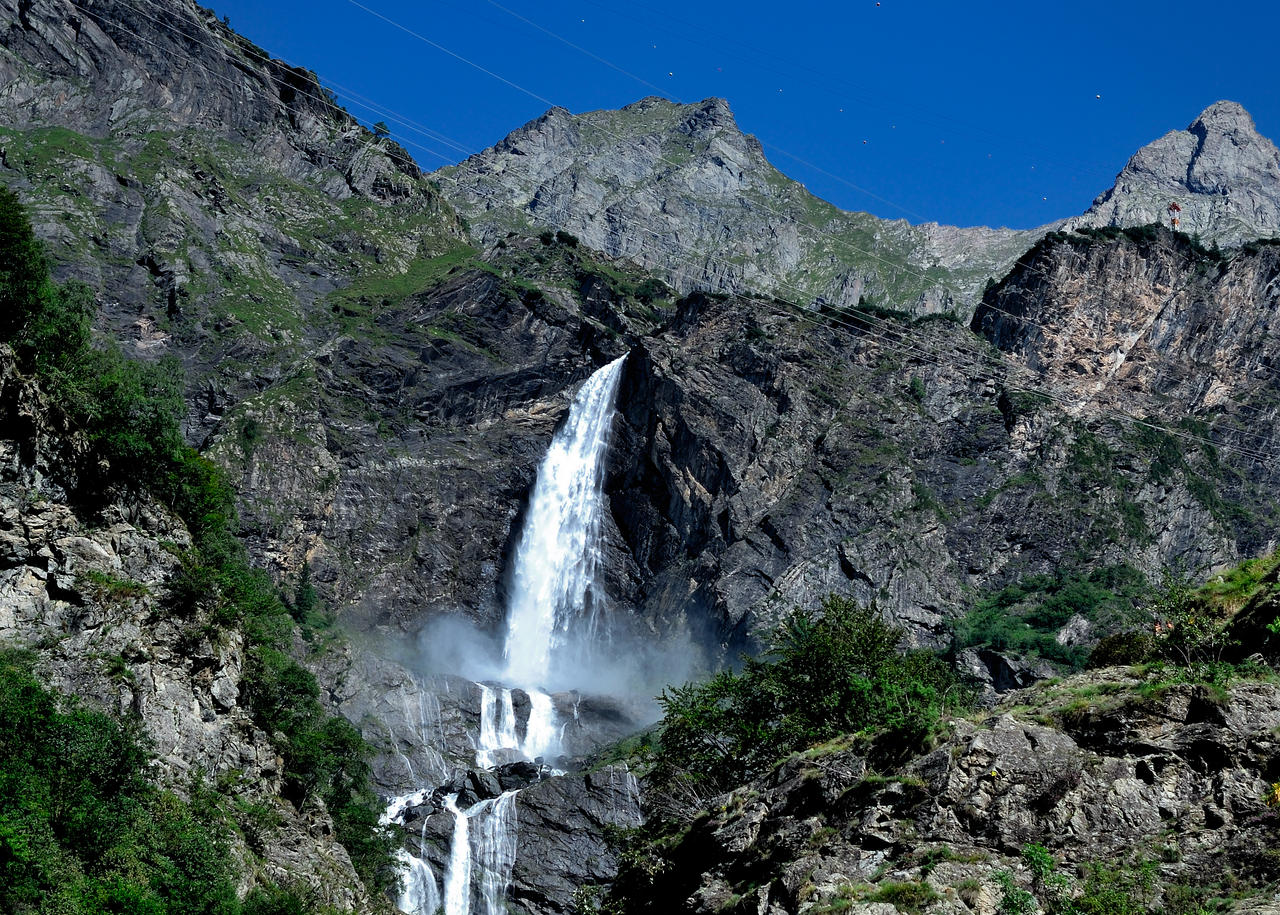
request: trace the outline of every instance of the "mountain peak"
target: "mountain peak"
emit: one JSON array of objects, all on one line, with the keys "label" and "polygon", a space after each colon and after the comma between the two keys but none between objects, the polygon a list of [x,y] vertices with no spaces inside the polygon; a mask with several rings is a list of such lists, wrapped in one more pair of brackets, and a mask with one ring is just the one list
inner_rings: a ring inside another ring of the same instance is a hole
[{"label": "mountain peak", "polygon": [[1221,100],[1205,108],[1185,130],[1170,132],[1138,150],[1117,177],[1114,187],[1096,199],[1088,212],[1070,224],[1128,226],[1167,221],[1170,203],[1179,204],[1179,229],[1199,235],[1204,240],[1229,245],[1280,233],[1280,152],[1270,140],[1259,134],[1248,111],[1236,101]]},{"label": "mountain peak", "polygon": [[1258,135],[1252,118],[1246,109],[1238,103],[1230,100],[1220,100],[1206,107],[1188,127],[1188,131],[1203,135],[1207,133],[1240,133]]}]

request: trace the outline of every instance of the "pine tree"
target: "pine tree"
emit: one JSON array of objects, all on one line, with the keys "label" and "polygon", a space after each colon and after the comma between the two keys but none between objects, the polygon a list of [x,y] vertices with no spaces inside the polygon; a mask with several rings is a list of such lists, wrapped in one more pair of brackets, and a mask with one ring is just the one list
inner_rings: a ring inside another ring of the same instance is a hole
[{"label": "pine tree", "polygon": [[34,234],[24,208],[16,194],[6,188],[0,188],[0,341],[11,342],[19,335],[40,305],[49,277],[48,263],[41,244]]},{"label": "pine tree", "polygon": [[296,587],[292,609],[294,618],[300,623],[305,623],[316,610],[318,605],[318,597],[312,584],[309,562],[304,561]]}]

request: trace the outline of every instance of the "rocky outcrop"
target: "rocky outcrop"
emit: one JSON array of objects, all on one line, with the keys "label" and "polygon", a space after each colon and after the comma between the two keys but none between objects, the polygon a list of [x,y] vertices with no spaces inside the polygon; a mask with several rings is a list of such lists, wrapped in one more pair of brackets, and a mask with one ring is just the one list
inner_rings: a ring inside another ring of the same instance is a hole
[{"label": "rocky outcrop", "polygon": [[[1280,245],[1257,245],[1228,257],[1203,250],[1168,229],[1132,234],[1054,234],[1029,251],[1012,273],[985,296],[971,325],[999,348],[1014,355],[1044,381],[1078,399],[1139,412],[1174,409],[1185,414],[1229,413],[1265,396],[1275,381],[1276,351],[1280,337]],[[1275,441],[1255,441],[1258,450],[1269,450]]]},{"label": "rocky outcrop", "polygon": [[[189,370],[192,432],[241,484],[243,526],[254,557],[288,587],[308,560],[324,599],[362,626],[420,627],[425,618],[460,614],[492,634],[505,604],[505,562],[537,464],[578,382],[603,362],[634,349],[620,395],[625,415],[610,468],[609,592],[626,627],[659,647],[706,642],[716,649],[833,590],[875,601],[929,642],[972,589],[1072,562],[1135,560],[1150,572],[1172,562],[1213,567],[1265,541],[1262,522],[1246,537],[1231,506],[1251,504],[1268,471],[1192,453],[1154,476],[1140,463],[1169,442],[1144,439],[1103,411],[1132,393],[1059,412],[1054,387],[1074,371],[1071,346],[1090,353],[1130,326],[1099,329],[1097,339],[1060,332],[1053,353],[1013,347],[1002,361],[960,327],[865,308],[794,311],[760,299],[689,298],[677,311],[662,286],[566,240],[545,246],[504,236],[497,207],[476,228],[493,246],[486,260],[458,242],[455,223],[410,163],[360,131],[306,75],[272,62],[206,13],[175,0],[164,25],[139,19],[133,6],[103,1],[72,17],[57,0],[6,9],[2,104],[20,130],[5,135],[7,174],[34,203],[45,235],[76,270],[103,283],[103,321],[139,353],[181,352]],[[555,215],[587,243],[634,258],[626,232],[656,231],[678,241],[661,255],[679,283],[734,287],[679,252],[689,239],[720,252],[725,227],[733,224],[743,270],[793,270],[834,283],[831,301],[924,302],[919,296],[830,249],[817,256],[789,219],[823,227],[823,238],[861,231],[921,267],[959,268],[971,246],[958,235],[829,210],[777,174],[718,99],[687,107],[650,99],[622,111],[575,116],[555,110],[465,166],[487,176],[484,193]],[[1247,305],[1268,294],[1261,256],[1256,276],[1231,273],[1241,317],[1159,345],[1197,355],[1211,337],[1238,351],[1261,316]],[[1062,294],[1107,281],[1106,270],[1169,270],[1169,284],[1187,282],[1191,261],[1116,264],[1099,256],[1085,266],[1055,259]],[[1260,349],[1184,409],[1226,403],[1239,383],[1266,399]],[[977,230],[976,247],[1013,256],[1029,238]],[[1159,398],[1174,369],[1161,378],[1133,378]],[[203,94],[195,91],[197,73],[218,75]],[[91,179],[75,185],[55,179],[80,169]],[[979,284],[998,269],[993,261],[970,277]],[[53,86],[68,103],[47,106]]]},{"label": "rocky outcrop", "polygon": [[269,738],[238,703],[245,656],[243,638],[237,631],[220,629],[201,610],[193,617],[173,613],[166,600],[167,583],[190,539],[179,519],[145,497],[111,501],[93,517],[78,516],[64,487],[68,452],[81,448],[74,434],[56,424],[38,388],[15,372],[10,349],[0,346],[0,411],[8,420],[0,437],[0,644],[34,649],[40,675],[52,689],[116,714],[137,716],[156,756],[155,777],[180,794],[216,784],[240,810],[256,809],[266,813],[230,838],[246,892],[258,878],[313,887],[319,900],[346,910],[367,911],[371,906],[346,852],[333,838],[333,824],[322,804],[313,801],[298,810],[282,796],[282,763]]},{"label": "rocky outcrop", "polygon": [[[1017,269],[986,295],[973,320],[973,327],[1028,368],[1033,384],[1049,388],[1073,410],[1132,416],[1148,424],[1135,427],[1146,437],[1164,437],[1166,453],[1153,470],[1187,461],[1197,449],[1238,462],[1240,477],[1214,480],[1214,491],[1243,505],[1268,503],[1252,485],[1271,479],[1280,442],[1280,414],[1275,405],[1277,340],[1280,336],[1280,246],[1254,244],[1228,257],[1204,250],[1166,229],[1139,233],[1084,236],[1078,233],[1051,236],[1022,258]],[[1269,515],[1253,520],[1245,554],[1269,552],[1275,545],[1275,526]]]},{"label": "rocky outcrop", "polygon": [[1207,108],[1183,131],[1172,131],[1137,151],[1119,174],[1113,187],[1098,197],[1084,215],[1068,221],[1067,230],[1079,226],[1110,226],[1129,227],[1153,223],[1170,224],[1169,204],[1177,203],[1181,231],[1198,236],[1205,244],[1236,245],[1249,240],[1280,235],[1280,150],[1269,140],[1258,133],[1248,112],[1235,101],[1218,101]]},{"label": "rocky outcrop", "polygon": [[1134,562],[1154,574],[1166,564],[1215,565],[1253,547],[1268,522],[1236,524],[1212,506],[1216,497],[1251,507],[1267,470],[1224,449],[1221,458],[1240,468],[1240,476],[1213,470],[1209,456],[1193,451],[1159,462],[1168,440],[1110,414],[1035,392],[1017,362],[990,358],[964,329],[949,321],[897,322],[834,312],[821,320],[757,302],[692,297],[661,335],[638,342],[619,393],[625,425],[608,487],[620,533],[641,574],[632,598],[652,621],[708,621],[738,634],[774,623],[796,603],[812,605],[832,591],[875,603],[927,643],[941,639],[946,616],[966,604],[966,593],[1073,563]]},{"label": "rocky outcrop", "polygon": [[[1045,846],[1068,887],[1080,888],[1090,863],[1105,863],[1112,874],[1155,860],[1152,902],[1181,885],[1182,898],[1206,900],[1231,880],[1246,898],[1278,877],[1274,856],[1267,852],[1276,814],[1262,801],[1280,751],[1274,732],[1280,698],[1274,684],[1240,682],[1223,695],[1188,684],[1143,691],[1126,672],[1104,671],[1013,694],[983,720],[955,720],[944,743],[887,776],[871,772],[859,751],[815,751],[790,759],[771,774],[726,796],[661,851],[652,899],[631,898],[628,911],[793,913],[841,910],[891,914],[903,911],[995,915],[1003,894],[994,876],[1009,871],[1023,887],[1034,883],[1020,852],[1028,843]],[[1232,911],[1268,912],[1273,889],[1237,905]]]},{"label": "rocky outcrop", "polygon": [[556,107],[465,162],[438,172],[444,191],[487,244],[503,237],[512,226],[530,225],[568,231],[593,248],[652,269],[680,289],[767,293],[806,305],[818,300],[851,307],[863,299],[920,313],[957,311],[967,316],[986,278],[1000,275],[1040,233],[909,224],[835,209],[774,169],[756,138],[741,133],[725,99],[713,98],[685,106],[653,96],[618,110],[574,114]]}]

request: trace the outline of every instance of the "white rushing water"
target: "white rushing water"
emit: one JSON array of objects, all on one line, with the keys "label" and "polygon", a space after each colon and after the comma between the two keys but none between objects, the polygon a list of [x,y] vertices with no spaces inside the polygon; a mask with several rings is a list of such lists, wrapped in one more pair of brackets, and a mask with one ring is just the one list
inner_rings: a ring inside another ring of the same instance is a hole
[{"label": "white rushing water", "polygon": [[480,683],[481,701],[480,729],[476,742],[476,764],[486,769],[509,761],[511,756],[532,760],[550,757],[560,751],[560,730],[557,726],[554,704],[550,694],[532,689],[525,690],[530,705],[523,738],[519,737],[512,690]]},{"label": "white rushing water", "polygon": [[469,915],[470,910],[471,870],[471,855],[469,837],[469,817],[456,806],[456,797],[451,795],[445,799],[445,807],[454,817],[454,828],[451,846],[450,860],[445,881],[444,906],[446,915]]},{"label": "white rushing water", "polygon": [[397,908],[402,912],[412,915],[437,915],[443,905],[438,885],[430,866],[424,861],[411,855],[408,851],[402,848],[398,850],[397,857],[404,865],[401,892],[397,899]]},{"label": "white rushing water", "polygon": [[[552,684],[553,666],[586,657],[599,638],[601,597],[592,591],[600,559],[603,468],[624,356],[597,371],[585,382],[573,400],[565,424],[557,432],[539,469],[515,557],[504,647],[504,682],[519,687],[528,696],[529,710],[521,738],[512,688],[480,683],[480,728],[475,740],[477,767],[490,768],[516,758],[550,758],[560,752],[560,735],[553,698],[543,690]],[[429,865],[402,851],[408,867],[398,908],[412,915],[472,915],[473,903],[478,903],[477,915],[503,915],[517,851],[516,790],[460,810],[456,794],[444,798],[444,807],[454,818],[450,855],[441,890]],[[383,821],[402,822],[405,809],[426,800],[429,790],[393,800]],[[439,727],[439,707],[422,713],[424,728],[431,719]],[[403,760],[412,775],[413,768],[407,757]]]},{"label": "white rushing water", "polygon": [[[437,915],[442,904],[439,887],[434,872],[426,862],[410,854],[406,848],[397,850],[397,858],[404,866],[401,891],[397,899],[397,909],[409,915]],[[403,816],[410,807],[422,804],[430,793],[424,790],[415,793],[392,798],[380,820],[381,826],[396,823],[403,824]],[[425,840],[426,819],[423,818],[423,837]]]},{"label": "white rushing water", "polygon": [[516,857],[516,791],[508,791],[495,799],[484,801],[469,810],[468,817],[479,819],[474,848],[475,867],[479,870],[480,884],[480,898],[484,910],[483,915],[507,915],[505,899]]},{"label": "white rushing water", "polygon": [[476,765],[487,769],[501,763],[500,751],[518,749],[519,741],[516,731],[516,719],[511,691],[507,689],[496,688],[483,684],[478,684],[481,694],[481,706],[480,727],[476,748]]},{"label": "white rushing water", "polygon": [[571,405],[566,423],[556,434],[538,471],[515,558],[504,652],[506,681],[526,687],[546,687],[552,673],[552,663],[558,650],[565,647],[583,649],[598,637],[600,598],[592,589],[600,558],[599,537],[603,499],[602,490],[604,458],[615,411],[614,403],[625,356],[596,371],[582,386]]},{"label": "white rushing water", "polygon": [[[506,897],[516,856],[516,791],[507,791],[498,797],[484,800],[463,811],[456,805],[456,796],[449,795],[443,805],[455,817],[449,865],[445,876],[443,899],[435,888],[434,877],[425,863],[417,862],[431,878],[430,886],[417,895],[415,883],[417,871],[411,869],[398,905],[401,911],[425,915],[434,915],[443,905],[444,915],[472,915],[473,896],[480,902],[479,915],[506,915]],[[418,904],[419,899],[435,908],[408,908],[407,904]]]}]

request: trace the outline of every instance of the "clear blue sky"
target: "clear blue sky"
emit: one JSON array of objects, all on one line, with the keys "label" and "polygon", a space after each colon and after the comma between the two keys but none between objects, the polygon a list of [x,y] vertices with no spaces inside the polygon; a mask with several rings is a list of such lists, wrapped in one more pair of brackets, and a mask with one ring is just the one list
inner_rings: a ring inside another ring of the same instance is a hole
[{"label": "clear blue sky", "polygon": [[[358,0],[366,7],[529,91],[575,112],[619,107],[651,93],[691,102],[713,95],[727,97],[743,129],[761,138],[774,165],[840,207],[918,221],[1029,227],[1083,211],[1139,146],[1172,129],[1184,129],[1202,108],[1221,97],[1239,101],[1251,112],[1262,134],[1280,139],[1280,95],[1274,63],[1280,34],[1280,5],[1272,2],[1123,2],[979,2],[886,0],[790,3],[587,0],[434,0]],[[214,9],[272,54],[316,71],[354,115],[369,124],[382,119],[427,170],[465,158],[461,152],[360,106],[356,93],[475,152],[543,112],[547,104],[406,33],[349,0],[215,0]],[[563,43],[572,42],[607,64]]]}]

